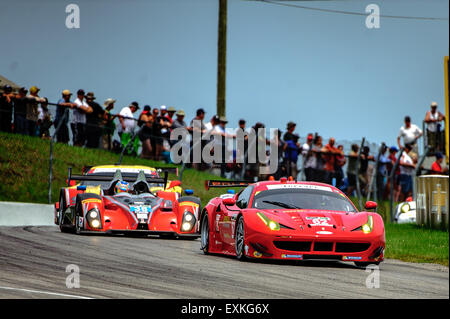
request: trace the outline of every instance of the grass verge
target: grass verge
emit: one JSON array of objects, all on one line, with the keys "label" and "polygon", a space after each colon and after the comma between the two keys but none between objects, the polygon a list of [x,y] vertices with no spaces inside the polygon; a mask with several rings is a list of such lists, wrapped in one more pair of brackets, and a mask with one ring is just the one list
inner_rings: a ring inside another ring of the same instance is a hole
[{"label": "grass verge", "polygon": [[435,263],[449,266],[449,231],[433,230],[419,226],[415,224],[394,224],[388,223],[385,225],[386,237],[386,248],[385,257],[412,262]]},{"label": "grass verge", "polygon": [[[49,169],[49,163],[50,141],[27,136],[23,136],[12,134],[0,133],[0,201],[7,201],[48,203]],[[68,167],[72,167],[73,174],[80,174],[83,166],[90,165],[115,164],[121,155],[103,150],[74,147],[59,143],[54,144],[52,191],[51,197],[52,203],[58,200],[60,188],[65,186],[68,173]],[[220,189],[205,190],[204,181],[208,179],[221,179],[216,176],[208,173],[191,169],[186,169],[183,174],[182,185],[184,189],[191,189],[195,191],[194,195],[200,197],[204,206],[212,198],[224,192]],[[171,166],[166,164],[134,157],[124,156],[121,164],[136,165],[146,165],[151,167],[160,166]],[[178,179],[173,175],[169,175],[169,179]]]}]

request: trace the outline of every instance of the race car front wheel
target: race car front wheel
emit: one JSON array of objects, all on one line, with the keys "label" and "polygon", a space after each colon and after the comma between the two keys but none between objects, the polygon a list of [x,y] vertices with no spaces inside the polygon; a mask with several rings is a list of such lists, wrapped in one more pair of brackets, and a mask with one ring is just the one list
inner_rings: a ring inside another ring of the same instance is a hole
[{"label": "race car front wheel", "polygon": [[245,235],[244,220],[243,216],[239,216],[238,220],[236,221],[235,240],[235,247],[236,255],[237,259],[242,261],[246,259],[245,252]]},{"label": "race car front wheel", "polygon": [[208,254],[209,252],[209,221],[208,214],[205,212],[203,215],[201,225],[201,250],[205,253],[203,254]]},{"label": "race car front wheel", "polygon": [[80,222],[80,218],[82,218],[83,214],[81,206],[81,200],[78,199],[79,194],[78,196],[77,194],[77,200],[76,200],[74,221],[75,223],[75,232],[76,234],[80,234],[82,229],[81,228]]}]

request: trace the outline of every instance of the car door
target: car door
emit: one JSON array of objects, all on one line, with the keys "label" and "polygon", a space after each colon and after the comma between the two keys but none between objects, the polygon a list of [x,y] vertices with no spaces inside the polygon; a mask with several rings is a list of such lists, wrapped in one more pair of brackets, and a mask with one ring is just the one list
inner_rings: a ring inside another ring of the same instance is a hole
[{"label": "car door", "polygon": [[218,222],[218,227],[220,235],[221,240],[224,244],[229,245],[231,244],[232,240],[231,221],[231,217],[230,213],[231,213],[227,206],[222,203],[218,206],[217,216],[216,214],[216,219]]},{"label": "car door", "polygon": [[220,222],[219,226],[219,230],[221,234],[222,241],[228,245],[234,246],[235,240],[234,236],[236,219],[241,209],[247,208],[254,186],[248,186],[238,194],[235,205],[231,206],[226,206],[223,204],[220,205],[220,216],[219,220]]}]

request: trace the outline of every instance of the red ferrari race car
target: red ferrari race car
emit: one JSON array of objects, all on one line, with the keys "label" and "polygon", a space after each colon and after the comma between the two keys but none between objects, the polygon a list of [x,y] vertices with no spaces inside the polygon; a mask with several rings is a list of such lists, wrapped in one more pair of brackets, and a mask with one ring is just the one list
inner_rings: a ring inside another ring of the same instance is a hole
[{"label": "red ferrari race car", "polygon": [[[163,168],[159,169],[143,166],[108,165],[91,167],[82,175],[72,175],[69,168],[68,186],[61,189],[59,202],[55,203],[55,222],[63,232],[121,234],[159,235],[166,238],[171,237],[198,238],[198,217],[201,201],[195,196],[181,196],[182,189],[179,181],[167,181],[167,175],[172,169]],[[186,194],[192,195],[192,191],[186,190]],[[164,172],[164,177],[160,178],[160,172]]]},{"label": "red ferrari race car", "polygon": [[[207,181],[205,187],[244,187],[237,195],[225,194],[212,199],[203,209],[200,218],[201,248],[205,254],[212,253],[233,255],[242,260],[249,258],[296,260],[333,260],[352,261],[358,266],[364,267],[369,264],[378,264],[384,259],[385,239],[384,223],[380,215],[374,212],[359,212],[350,200],[338,189],[330,185],[321,183],[288,181],[284,177],[279,181],[266,181],[249,184],[245,182]],[[365,210],[375,210],[377,204],[373,202],[366,202]]]}]

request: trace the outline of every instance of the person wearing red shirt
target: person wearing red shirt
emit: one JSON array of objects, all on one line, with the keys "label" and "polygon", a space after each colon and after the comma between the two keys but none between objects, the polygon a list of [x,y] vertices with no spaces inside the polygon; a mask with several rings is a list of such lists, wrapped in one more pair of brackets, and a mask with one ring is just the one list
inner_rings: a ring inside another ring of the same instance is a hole
[{"label": "person wearing red shirt", "polygon": [[443,159],[443,155],[439,152],[438,151],[435,155],[436,159],[435,163],[434,161],[431,167],[431,174],[434,174],[439,175],[448,172],[448,168],[443,169],[442,166]]},{"label": "person wearing red shirt", "polygon": [[336,158],[337,154],[342,155],[342,153],[339,149],[335,147],[335,140],[332,136],[329,140],[329,143],[322,148],[323,158],[325,161],[325,166],[324,168],[326,172],[325,182],[329,184],[331,184],[333,178],[335,174],[335,166]]}]

